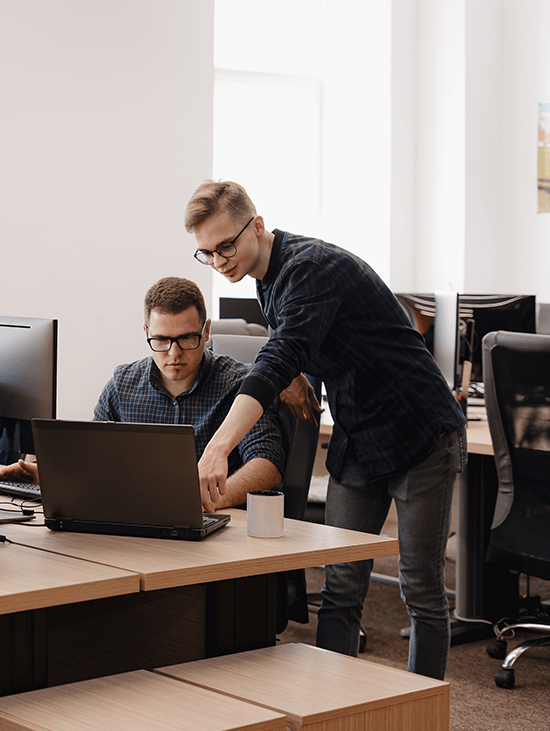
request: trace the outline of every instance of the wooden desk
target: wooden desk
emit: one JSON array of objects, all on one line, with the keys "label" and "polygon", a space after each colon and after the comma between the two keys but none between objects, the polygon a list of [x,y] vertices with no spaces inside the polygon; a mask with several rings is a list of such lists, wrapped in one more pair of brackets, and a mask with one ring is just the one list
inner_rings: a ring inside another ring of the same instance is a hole
[{"label": "wooden desk", "polygon": [[467,426],[468,450],[468,454],[477,454],[489,456],[494,456],[494,452],[488,423],[483,410],[480,415],[483,417],[478,421],[469,421]]},{"label": "wooden desk", "polygon": [[[0,694],[42,686],[46,675],[51,685],[143,668],[147,669],[275,644],[276,572],[331,563],[394,555],[398,554],[398,543],[395,539],[285,519],[285,536],[279,539],[256,539],[246,535],[246,512],[232,509],[232,521],[227,527],[200,542],[193,542],[52,532],[43,526],[7,525],[2,529],[11,541],[38,554],[53,555],[101,570],[117,570],[139,576],[140,593],[81,601],[76,594],[74,603],[48,607],[39,618],[34,611],[27,618],[27,631],[22,634],[19,666],[13,669],[10,685],[0,685]],[[28,657],[35,657],[37,644],[43,648],[40,656],[29,665]]]},{"label": "wooden desk", "polygon": [[222,694],[226,697],[237,698],[286,715],[288,727],[296,731],[355,731],[360,728],[375,731],[403,730],[412,731],[449,731],[449,683],[338,653],[302,644],[285,643],[279,646],[157,669],[158,673]]},{"label": "wooden desk", "polygon": [[104,536],[78,533],[64,533],[18,524],[5,526],[5,534],[16,543],[138,573],[142,591],[148,591],[271,573],[332,563],[398,555],[398,543],[395,538],[383,537],[285,518],[285,535],[279,539],[261,539],[249,537],[246,533],[246,511],[233,509],[227,511],[232,517],[228,526],[199,542],[162,539],[147,539],[124,536]]},{"label": "wooden desk", "polygon": [[139,576],[135,573],[96,564],[53,553],[35,550],[26,546],[5,543],[0,546],[0,615],[10,614],[29,610],[140,592]]},{"label": "wooden desk", "polygon": [[139,592],[139,574],[5,542],[0,545],[0,646],[2,650],[2,662],[0,666],[0,694],[47,684],[47,608],[76,603],[103,601],[108,598],[130,595],[136,596]]},{"label": "wooden desk", "polygon": [[53,688],[43,689],[0,699],[0,728],[22,731],[88,731],[102,729],[115,729],[119,731],[149,731],[154,728],[169,731],[197,731],[286,731],[286,717],[282,714],[210,691],[145,671],[137,671],[106,678],[100,678]]}]

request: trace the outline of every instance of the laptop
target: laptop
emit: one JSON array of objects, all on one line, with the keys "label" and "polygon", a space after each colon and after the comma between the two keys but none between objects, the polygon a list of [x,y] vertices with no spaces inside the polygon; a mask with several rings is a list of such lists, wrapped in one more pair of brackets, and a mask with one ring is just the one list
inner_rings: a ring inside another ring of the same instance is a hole
[{"label": "laptop", "polygon": [[202,511],[195,446],[194,428],[189,425],[179,425],[33,419],[32,424],[35,451],[39,467],[41,492],[45,523],[52,530],[189,540],[200,540],[230,522],[230,515],[212,514],[204,515]]}]

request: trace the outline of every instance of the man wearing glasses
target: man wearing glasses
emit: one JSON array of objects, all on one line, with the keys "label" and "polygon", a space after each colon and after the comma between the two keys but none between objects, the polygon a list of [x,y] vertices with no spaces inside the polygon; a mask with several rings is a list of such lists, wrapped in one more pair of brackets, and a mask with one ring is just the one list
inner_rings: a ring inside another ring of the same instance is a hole
[{"label": "man wearing glasses", "polygon": [[[207,317],[203,296],[196,284],[186,279],[167,277],[152,285],[145,298],[145,336],[151,352],[150,356],[130,364],[118,366],[102,392],[94,411],[94,420],[113,421],[190,424],[194,426],[198,458],[223,421],[248,371],[248,367],[228,357],[213,354],[205,345],[210,335],[210,321]],[[280,484],[284,465],[284,457],[278,415],[270,409],[228,456],[229,479],[224,497],[214,505],[207,497],[203,502],[204,511],[208,512],[245,503],[248,490],[271,490]],[[20,462],[0,469],[0,475],[38,482],[37,465]]]},{"label": "man wearing glasses", "polygon": [[[370,267],[348,251],[322,241],[278,230],[268,231],[245,190],[238,183],[206,181],[195,192],[186,207],[186,230],[194,233],[197,244],[196,259],[212,267],[233,283],[248,275],[256,279],[258,299],[271,329],[269,342],[262,348],[226,419],[207,446],[199,463],[200,488],[215,502],[222,499],[227,485],[226,459],[232,448],[253,426],[278,395],[297,418],[315,421],[321,409],[302,372],[318,377],[325,383],[334,426],[327,457],[327,468],[330,474],[325,515],[328,524],[379,534],[393,499],[397,508],[400,549],[399,563],[401,591],[411,618],[408,670],[436,678],[444,678],[450,642],[450,624],[444,572],[445,550],[449,534],[454,480],[466,461],[463,413],[419,334],[412,326],[396,298]],[[322,605],[318,617],[317,644],[321,647],[357,656],[361,615],[373,562],[356,562],[327,567]]]}]

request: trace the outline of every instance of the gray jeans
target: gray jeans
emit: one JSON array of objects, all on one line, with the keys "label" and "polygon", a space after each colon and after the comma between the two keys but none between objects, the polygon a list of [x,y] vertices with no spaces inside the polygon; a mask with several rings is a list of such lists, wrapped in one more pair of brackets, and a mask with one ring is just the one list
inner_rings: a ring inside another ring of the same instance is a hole
[{"label": "gray jeans", "polygon": [[[446,547],[450,529],[453,490],[456,476],[465,466],[467,459],[466,435],[463,431],[442,434],[436,450],[422,463],[405,474],[372,482],[365,481],[363,468],[356,459],[347,461],[339,481],[329,478],[325,522],[330,525],[379,534],[387,516],[392,500],[395,500],[398,520],[399,556],[399,577],[401,593],[411,620],[408,671],[439,679],[444,679],[450,644],[450,623],[444,571]],[[318,615],[317,646],[355,656],[358,652],[361,615],[370,580],[373,561],[360,561],[327,566],[322,605]]]}]

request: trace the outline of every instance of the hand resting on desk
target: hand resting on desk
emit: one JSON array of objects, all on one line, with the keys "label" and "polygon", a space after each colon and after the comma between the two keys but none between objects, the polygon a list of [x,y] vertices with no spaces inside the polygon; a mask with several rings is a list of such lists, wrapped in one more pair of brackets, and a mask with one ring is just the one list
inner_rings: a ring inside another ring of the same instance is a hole
[{"label": "hand resting on desk", "polygon": [[39,480],[38,465],[35,463],[29,463],[21,459],[17,462],[9,465],[0,465],[0,480],[11,480],[38,484]]}]

